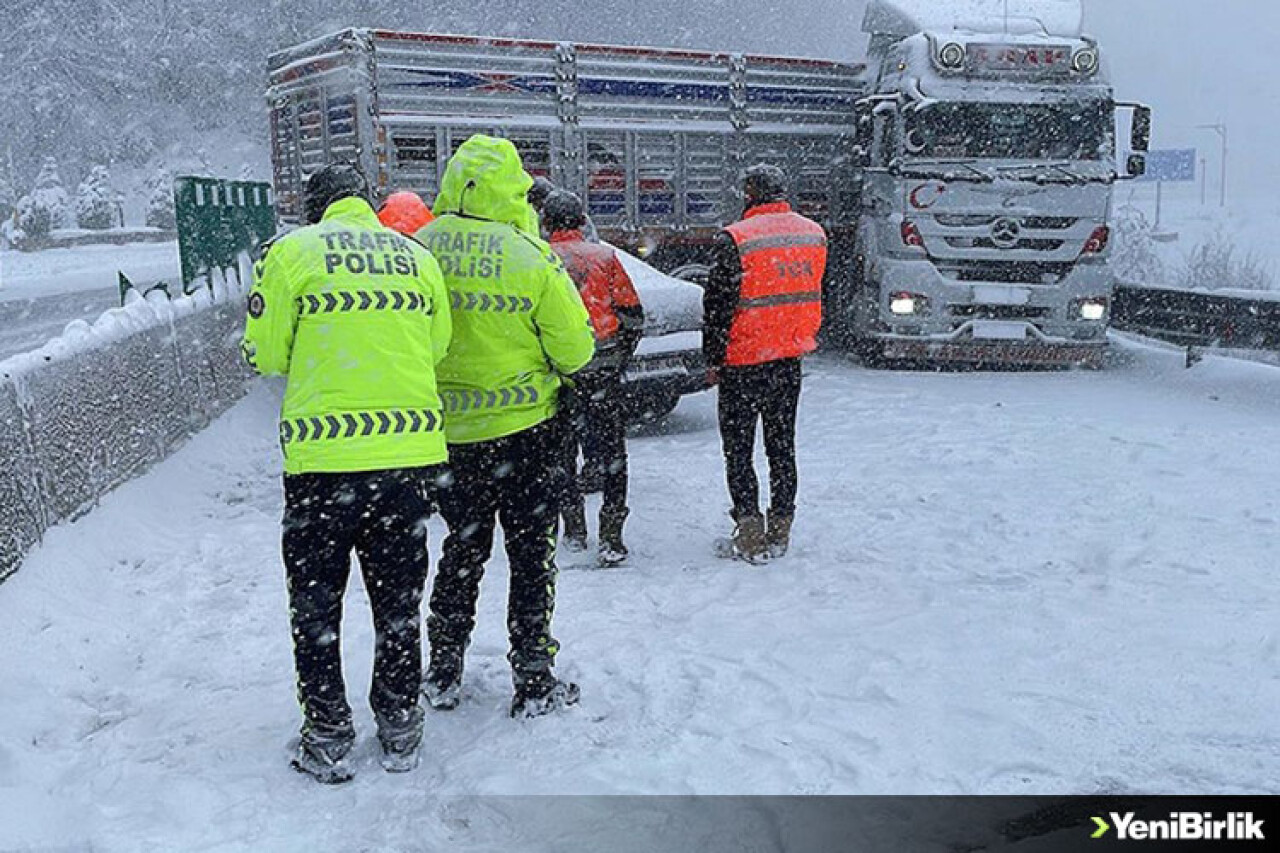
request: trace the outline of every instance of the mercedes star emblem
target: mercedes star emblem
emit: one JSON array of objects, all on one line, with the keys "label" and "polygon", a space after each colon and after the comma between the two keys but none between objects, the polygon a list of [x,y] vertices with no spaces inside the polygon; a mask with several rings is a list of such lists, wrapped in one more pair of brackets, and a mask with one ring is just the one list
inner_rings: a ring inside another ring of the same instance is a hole
[{"label": "mercedes star emblem", "polygon": [[993,243],[999,248],[1013,248],[1018,244],[1021,231],[1021,225],[1017,220],[1009,218],[1000,218],[992,226],[991,234]]}]

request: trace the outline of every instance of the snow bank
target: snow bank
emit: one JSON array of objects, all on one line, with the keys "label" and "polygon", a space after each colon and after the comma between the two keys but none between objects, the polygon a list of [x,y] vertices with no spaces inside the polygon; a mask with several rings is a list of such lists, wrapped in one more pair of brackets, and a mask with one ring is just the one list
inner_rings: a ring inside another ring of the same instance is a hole
[{"label": "snow bank", "polygon": [[158,292],[145,299],[135,293],[124,307],[108,311],[92,324],[77,320],[40,349],[0,361],[0,577],[16,569],[25,553],[51,524],[77,516],[107,492],[159,461],[244,393],[247,375],[239,360],[237,331],[244,317],[240,286],[220,280],[214,289],[171,301]]}]

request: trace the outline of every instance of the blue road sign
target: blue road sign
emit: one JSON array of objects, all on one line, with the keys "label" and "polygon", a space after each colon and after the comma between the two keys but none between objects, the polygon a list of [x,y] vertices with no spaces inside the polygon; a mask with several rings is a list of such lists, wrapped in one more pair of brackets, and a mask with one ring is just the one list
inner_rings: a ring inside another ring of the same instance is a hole
[{"label": "blue road sign", "polygon": [[1146,153],[1146,173],[1141,180],[1149,182],[1195,182],[1197,174],[1197,149],[1157,149]]}]

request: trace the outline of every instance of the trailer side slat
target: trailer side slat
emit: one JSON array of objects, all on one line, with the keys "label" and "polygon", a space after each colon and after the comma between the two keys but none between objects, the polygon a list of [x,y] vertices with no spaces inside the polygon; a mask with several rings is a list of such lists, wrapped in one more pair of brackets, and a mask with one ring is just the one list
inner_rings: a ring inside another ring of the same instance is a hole
[{"label": "trailer side slat", "polygon": [[[515,142],[529,169],[583,195],[600,229],[630,234],[714,229],[736,215],[733,187],[745,162],[772,158],[795,175],[797,202],[820,219],[832,210],[830,167],[853,137],[855,100],[865,91],[861,66],[828,61],[709,52],[349,29],[271,57],[271,97],[277,130],[277,190],[288,218],[307,173],[337,154],[376,166],[387,185],[434,196],[445,164],[460,142],[476,131],[506,136]],[[353,106],[362,92],[367,106]]]}]

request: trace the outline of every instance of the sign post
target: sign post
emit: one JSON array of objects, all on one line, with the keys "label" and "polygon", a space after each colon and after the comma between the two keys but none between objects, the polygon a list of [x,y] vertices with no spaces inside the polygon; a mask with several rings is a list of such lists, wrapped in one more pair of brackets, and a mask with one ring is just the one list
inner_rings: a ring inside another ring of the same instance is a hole
[{"label": "sign post", "polygon": [[1157,240],[1170,241],[1178,239],[1176,233],[1166,233],[1161,231],[1163,196],[1163,185],[1166,181],[1178,183],[1194,183],[1196,179],[1197,149],[1156,149],[1147,153],[1147,171],[1140,181],[1156,183],[1156,211],[1152,237]]}]

